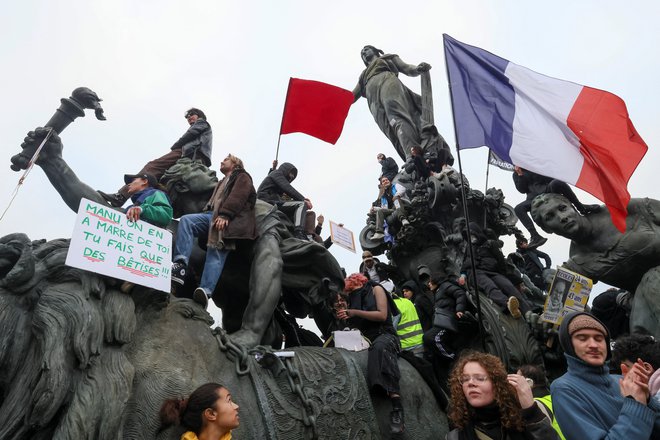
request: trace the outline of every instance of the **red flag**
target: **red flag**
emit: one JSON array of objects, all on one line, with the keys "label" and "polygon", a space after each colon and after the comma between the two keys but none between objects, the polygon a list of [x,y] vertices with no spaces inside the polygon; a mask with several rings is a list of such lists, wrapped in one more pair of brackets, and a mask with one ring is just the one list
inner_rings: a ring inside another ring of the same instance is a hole
[{"label": "red flag", "polygon": [[283,114],[280,134],[285,134],[297,132],[301,132],[325,141],[334,145],[342,132],[343,126],[350,107],[354,101],[353,92],[321,82],[294,78],[290,78],[286,101]]}]

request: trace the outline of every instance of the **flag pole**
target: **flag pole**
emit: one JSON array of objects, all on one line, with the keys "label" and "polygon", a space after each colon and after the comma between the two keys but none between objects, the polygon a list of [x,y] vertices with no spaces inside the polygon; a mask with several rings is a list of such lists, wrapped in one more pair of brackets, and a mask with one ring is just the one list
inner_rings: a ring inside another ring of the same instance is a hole
[{"label": "flag pole", "polygon": [[290,77],[287,89],[287,91],[283,108],[282,116],[281,120],[280,129],[278,135],[278,140],[276,150],[276,154],[275,161],[279,160],[278,159],[280,143],[282,130],[283,126],[284,116],[286,109],[286,107],[288,100],[292,77]]},{"label": "flag pole", "polygon": [[450,103],[455,141],[455,145],[459,167],[459,174],[461,185],[461,196],[464,214],[466,221],[466,226],[468,249],[470,261],[472,269],[472,280],[475,292],[475,300],[477,309],[479,334],[483,350],[486,352],[485,333],[483,326],[482,317],[483,319],[477,279],[476,276],[476,264],[474,256],[474,250],[472,245],[470,223],[469,213],[467,207],[467,199],[465,191],[465,184],[463,174],[461,157],[457,134],[456,121],[453,105],[453,97],[452,93],[451,80],[448,67],[446,52],[446,44],[445,46],[445,66],[449,89]]},{"label": "flag pole", "polygon": [[[486,175],[485,182],[484,197],[486,196],[488,188],[489,177],[490,163],[491,155],[492,153],[490,149],[488,150],[487,161]],[[487,211],[487,206],[485,202],[484,204],[484,210],[483,212],[484,218],[483,224],[484,230],[487,226],[487,219],[486,215]]]}]

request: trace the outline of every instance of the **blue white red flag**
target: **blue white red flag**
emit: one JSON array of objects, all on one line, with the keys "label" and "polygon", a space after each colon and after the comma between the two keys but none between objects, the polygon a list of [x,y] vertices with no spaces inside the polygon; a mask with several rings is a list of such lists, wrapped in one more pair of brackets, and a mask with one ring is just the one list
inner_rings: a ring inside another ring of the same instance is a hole
[{"label": "blue white red flag", "polygon": [[444,45],[458,147],[462,149],[487,146],[503,160],[534,172],[572,184],[590,193],[607,205],[614,224],[621,232],[625,231],[625,222],[630,195],[627,190],[628,181],[647,150],[647,146],[634,128],[622,99],[608,92],[549,77],[513,63],[482,49],[462,43],[444,33]]}]

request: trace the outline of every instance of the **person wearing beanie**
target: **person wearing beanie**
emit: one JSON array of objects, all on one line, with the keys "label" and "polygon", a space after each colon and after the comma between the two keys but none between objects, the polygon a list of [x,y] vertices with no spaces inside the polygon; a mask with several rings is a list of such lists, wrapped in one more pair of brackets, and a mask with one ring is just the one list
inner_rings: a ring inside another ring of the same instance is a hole
[{"label": "person wearing beanie", "polygon": [[566,439],[594,440],[639,439],[660,439],[660,406],[657,402],[649,400],[648,381],[651,372],[645,367],[643,361],[639,360],[631,367],[621,364],[622,376],[609,374],[608,362],[611,357],[610,336],[604,324],[588,312],[574,312],[564,318],[559,330],[559,338],[567,363],[567,372],[551,384],[551,394],[555,416]]}]

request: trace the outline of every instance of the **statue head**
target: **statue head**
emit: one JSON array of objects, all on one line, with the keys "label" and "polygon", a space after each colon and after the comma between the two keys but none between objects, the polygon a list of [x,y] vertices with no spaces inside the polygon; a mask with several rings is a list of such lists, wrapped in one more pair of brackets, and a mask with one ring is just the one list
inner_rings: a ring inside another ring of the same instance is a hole
[{"label": "statue head", "polygon": [[533,200],[531,208],[531,214],[535,223],[548,233],[554,233],[573,240],[576,239],[586,232],[589,222],[587,218],[580,215],[567,198],[561,195],[552,193],[546,193],[538,196]]},{"label": "statue head", "polygon": [[363,46],[361,53],[361,58],[367,67],[374,59],[379,57],[385,53],[381,50],[376,48],[370,45]]},{"label": "statue head", "polygon": [[202,211],[218,181],[215,172],[199,162],[194,161],[188,158],[181,158],[176,164],[169,168],[163,176],[161,182],[165,187],[168,194],[172,202],[175,219],[185,214],[200,212]]}]

